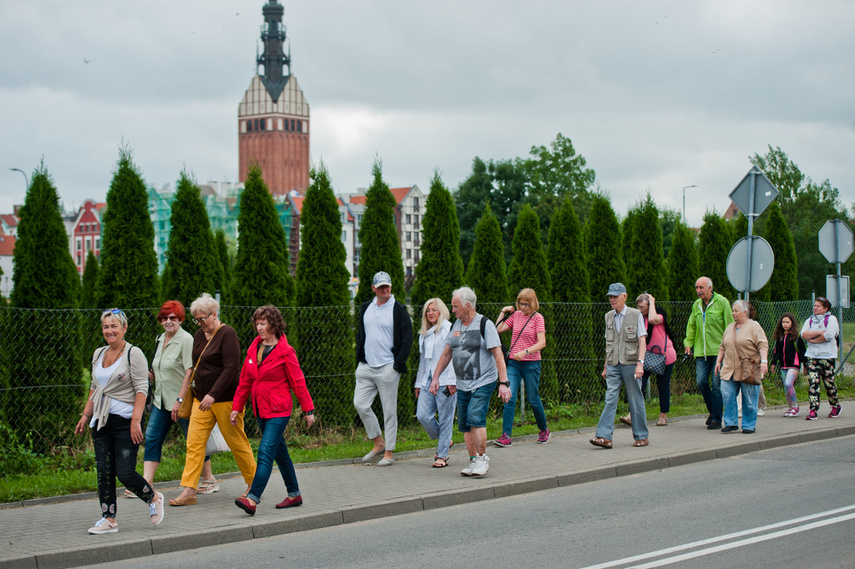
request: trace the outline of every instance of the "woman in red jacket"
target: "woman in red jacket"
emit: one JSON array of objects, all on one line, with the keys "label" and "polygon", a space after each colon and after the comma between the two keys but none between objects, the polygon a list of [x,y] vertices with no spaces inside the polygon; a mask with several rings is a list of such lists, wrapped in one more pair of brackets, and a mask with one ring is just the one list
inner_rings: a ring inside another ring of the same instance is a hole
[{"label": "woman in red jacket", "polygon": [[252,319],[259,335],[251,344],[241,372],[239,385],[234,397],[231,418],[233,424],[249,399],[262,434],[258,451],[257,468],[251,488],[245,497],[240,497],[235,500],[236,505],[253,516],[269,480],[274,459],[283,477],[288,493],[284,501],[276,505],[277,509],[299,506],[302,501],[295,470],[284,439],[284,431],[291,417],[292,403],[290,393],[294,390],[309,427],[314,423],[314,406],[294,349],[290,346],[284,333],[284,324],[281,313],[276,307],[268,305],[256,309]]}]

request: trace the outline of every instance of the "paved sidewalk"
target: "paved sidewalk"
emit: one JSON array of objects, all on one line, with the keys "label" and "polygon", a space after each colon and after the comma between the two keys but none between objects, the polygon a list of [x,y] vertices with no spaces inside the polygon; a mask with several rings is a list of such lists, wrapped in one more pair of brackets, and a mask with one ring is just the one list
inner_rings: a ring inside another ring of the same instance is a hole
[{"label": "paved sidewalk", "polygon": [[[593,429],[555,433],[549,444],[537,445],[534,437],[517,437],[510,448],[489,447],[490,471],[485,478],[462,477],[459,473],[469,460],[462,445],[455,445],[447,469],[432,469],[432,452],[429,457],[401,459],[391,468],[368,467],[360,464],[310,465],[297,469],[305,504],[297,508],[276,511],[273,506],[285,496],[284,484],[275,470],[255,517],[250,517],[234,505],[234,499],[246,488],[241,477],[220,480],[221,492],[199,497],[198,505],[190,507],[168,507],[162,525],[151,526],[147,506],[137,499],[118,499],[119,533],[96,536],[85,532],[100,516],[96,498],[0,508],[0,567],[52,568],[78,566],[289,533],[501,497],[729,457],[765,449],[855,434],[855,407],[844,400],[841,418],[827,419],[827,403],[823,403],[819,420],[812,422],[799,418],[783,418],[784,407],[768,409],[768,414],[758,420],[757,433],[750,435],[706,430],[703,417],[680,418],[661,428],[650,422],[650,446],[634,449],[630,429],[621,425],[616,427],[613,450],[600,449],[589,444]],[[167,499],[178,495],[177,482],[163,491]]]}]

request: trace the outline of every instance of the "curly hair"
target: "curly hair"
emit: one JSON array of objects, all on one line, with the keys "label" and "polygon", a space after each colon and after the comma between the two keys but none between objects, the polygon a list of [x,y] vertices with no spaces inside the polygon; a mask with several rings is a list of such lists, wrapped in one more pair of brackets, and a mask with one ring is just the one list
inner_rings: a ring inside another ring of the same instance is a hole
[{"label": "curly hair", "polygon": [[271,304],[257,308],[252,317],[252,323],[255,324],[260,320],[265,320],[268,324],[270,332],[278,339],[284,331],[286,326],[281,313],[279,309]]},{"label": "curly hair", "polygon": [[184,308],[181,302],[174,300],[168,300],[164,302],[157,315],[158,321],[161,321],[171,314],[175,314],[178,318],[179,322],[184,322],[186,316]]}]

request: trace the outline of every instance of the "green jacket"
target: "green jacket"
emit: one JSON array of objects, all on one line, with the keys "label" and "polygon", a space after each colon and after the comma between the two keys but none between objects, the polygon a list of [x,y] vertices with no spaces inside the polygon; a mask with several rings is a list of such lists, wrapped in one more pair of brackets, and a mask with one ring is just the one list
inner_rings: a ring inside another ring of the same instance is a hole
[{"label": "green jacket", "polygon": [[714,293],[710,302],[704,309],[703,299],[699,298],[693,305],[691,314],[687,324],[686,336],[684,342],[684,347],[693,347],[694,357],[711,356],[717,356],[723,335],[727,326],[734,321],[730,304],[728,300],[718,293]]}]

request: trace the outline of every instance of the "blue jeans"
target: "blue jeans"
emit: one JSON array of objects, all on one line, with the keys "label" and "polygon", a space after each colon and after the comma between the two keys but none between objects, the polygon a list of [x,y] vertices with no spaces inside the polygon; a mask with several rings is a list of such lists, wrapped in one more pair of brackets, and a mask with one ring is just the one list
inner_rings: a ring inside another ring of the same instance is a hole
[{"label": "blue jeans", "polygon": [[503,413],[503,425],[502,432],[511,435],[513,426],[517,396],[522,380],[525,384],[526,396],[534,414],[539,430],[543,431],[547,429],[547,423],[545,413],[539,394],[539,382],[541,371],[541,360],[529,361],[519,361],[511,359],[508,363],[507,376],[510,384],[511,398],[504,406]]},{"label": "blue jeans", "polygon": [[425,388],[421,388],[417,402],[417,418],[432,440],[438,440],[436,455],[447,459],[452,437],[454,418],[457,399],[456,395],[446,396],[443,392],[444,387],[441,387],[437,395],[433,395]]},{"label": "blue jeans", "polygon": [[258,450],[257,467],[251,487],[247,497],[258,503],[268,483],[272,470],[274,459],[278,466],[286,486],[288,496],[295,497],[300,495],[295,469],[287,448],[284,438],[284,433],[291,416],[289,416],[266,419],[256,417],[262,436]]},{"label": "blue jeans", "polygon": [[620,392],[621,385],[625,385],[629,404],[629,409],[632,419],[632,428],[634,440],[640,440],[648,437],[649,432],[646,421],[646,409],[643,395],[641,391],[640,379],[634,377],[636,365],[607,365],[606,379],[607,387],[605,398],[605,404],[596,431],[596,437],[612,440],[614,431],[614,424]]},{"label": "blue jeans", "polygon": [[752,385],[730,380],[721,382],[721,390],[724,406],[723,426],[738,426],[738,414],[737,395],[741,390],[743,403],[742,414],[742,428],[745,430],[755,430],[756,424],[760,389],[760,385]]},{"label": "blue jeans", "polygon": [[458,426],[458,431],[463,433],[470,432],[472,427],[479,428],[486,427],[486,416],[491,395],[496,387],[496,382],[482,386],[472,391],[457,390]]},{"label": "blue jeans", "polygon": [[[161,462],[162,451],[162,447],[170,429],[175,422],[172,421],[171,414],[171,410],[161,409],[153,405],[148,421],[145,433],[145,444],[144,461]],[[189,425],[189,419],[183,418],[179,418],[177,421],[186,439]],[[205,456],[205,461],[210,460],[210,456]]]},{"label": "blue jeans", "polygon": [[722,410],[723,406],[720,375],[714,373],[717,356],[696,357],[696,366],[697,386],[703,398],[712,420],[718,422],[722,422]]}]

